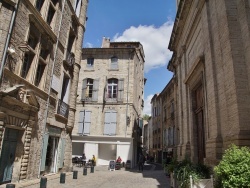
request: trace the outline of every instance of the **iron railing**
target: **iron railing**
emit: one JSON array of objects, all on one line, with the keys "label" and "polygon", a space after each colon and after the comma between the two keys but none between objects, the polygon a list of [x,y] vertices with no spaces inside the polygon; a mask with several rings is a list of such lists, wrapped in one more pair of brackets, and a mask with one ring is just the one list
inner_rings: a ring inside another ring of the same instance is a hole
[{"label": "iron railing", "polygon": [[57,114],[61,115],[66,118],[68,118],[69,110],[69,105],[64,102],[63,101],[59,99],[58,102]]}]

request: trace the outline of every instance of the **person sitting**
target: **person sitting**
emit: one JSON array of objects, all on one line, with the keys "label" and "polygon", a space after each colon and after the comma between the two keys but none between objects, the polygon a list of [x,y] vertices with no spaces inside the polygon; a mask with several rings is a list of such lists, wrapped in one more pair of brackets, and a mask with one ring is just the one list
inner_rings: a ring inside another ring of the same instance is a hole
[{"label": "person sitting", "polygon": [[119,156],[116,161],[117,163],[121,163],[122,161],[123,160],[119,157],[121,156]]}]

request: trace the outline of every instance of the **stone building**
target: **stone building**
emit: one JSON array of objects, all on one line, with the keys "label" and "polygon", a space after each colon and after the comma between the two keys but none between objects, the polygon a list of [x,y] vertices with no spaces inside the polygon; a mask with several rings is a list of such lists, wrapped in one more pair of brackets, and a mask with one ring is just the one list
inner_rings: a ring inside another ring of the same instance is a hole
[{"label": "stone building", "polygon": [[161,163],[162,161],[162,114],[161,109],[162,105],[162,101],[159,95],[160,94],[156,94],[152,97],[151,102],[151,109],[152,115],[151,113],[152,125],[152,130],[151,128],[153,139],[153,151],[152,156],[154,157],[155,161]]},{"label": "stone building", "polygon": [[250,118],[249,114],[250,110],[250,53],[249,49],[250,41],[250,1],[226,0],[217,1],[213,0],[180,0],[176,17],[169,45],[169,49],[174,52],[172,58],[168,65],[168,69],[173,72],[177,80],[177,103],[179,134],[177,153],[179,159],[189,156],[195,162],[205,163],[211,165],[215,165],[220,160],[225,149],[232,143],[242,146],[245,145],[250,146]]},{"label": "stone building", "polygon": [[0,75],[1,82],[0,93],[0,183],[12,182],[40,177],[41,174],[57,173],[62,170],[67,171],[72,169],[71,155],[72,151],[71,134],[74,124],[76,97],[77,86],[79,74],[81,57],[82,41],[85,29],[86,13],[88,0],[35,0],[5,0],[0,2],[0,13],[1,17],[0,32],[0,50],[1,54]]},{"label": "stone building", "polygon": [[136,164],[138,153],[141,152],[142,120],[142,112],[144,103],[143,99],[144,87],[144,53],[142,45],[138,42],[112,42],[107,38],[103,37],[102,48],[83,48],[82,53],[81,70],[78,85],[75,125],[73,131],[73,156],[81,156],[84,152],[88,160],[91,159],[94,154],[97,158],[97,165],[105,165],[109,164],[109,160],[115,160],[119,155],[124,162],[131,159],[132,165]]},{"label": "stone building", "polygon": [[162,102],[161,105],[162,133],[162,155],[163,159],[166,159],[167,155],[169,155],[173,157],[176,157],[177,152],[176,151],[176,142],[178,130],[178,126],[176,121],[175,121],[177,116],[176,111],[176,103],[177,103],[176,99],[175,78],[172,78],[165,87],[159,95],[159,98],[160,96]]}]

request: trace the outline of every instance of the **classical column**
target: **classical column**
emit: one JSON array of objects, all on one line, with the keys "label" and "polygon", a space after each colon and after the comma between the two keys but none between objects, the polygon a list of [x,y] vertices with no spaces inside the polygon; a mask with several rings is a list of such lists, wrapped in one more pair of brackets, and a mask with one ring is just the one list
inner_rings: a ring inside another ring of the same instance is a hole
[{"label": "classical column", "polygon": [[31,142],[31,137],[33,125],[34,125],[35,121],[31,120],[29,120],[28,124],[25,131],[24,147],[24,151],[23,156],[21,162],[20,176],[20,180],[25,179],[26,179],[28,166],[30,150]]}]

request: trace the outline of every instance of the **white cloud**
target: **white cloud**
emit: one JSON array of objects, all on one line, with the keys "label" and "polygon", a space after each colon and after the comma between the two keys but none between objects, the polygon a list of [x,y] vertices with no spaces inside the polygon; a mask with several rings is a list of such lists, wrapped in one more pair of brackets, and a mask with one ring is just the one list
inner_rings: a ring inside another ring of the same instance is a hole
[{"label": "white cloud", "polygon": [[144,102],[144,105],[143,114],[146,114],[151,116],[151,100],[154,95],[152,94],[151,94],[147,96]]},{"label": "white cloud", "polygon": [[145,73],[149,72],[152,69],[164,66],[166,66],[172,55],[172,54],[173,53],[168,50],[168,46],[173,26],[173,22],[172,21],[168,21],[158,28],[153,25],[148,26],[144,25],[145,26],[140,25],[137,27],[132,26],[124,31],[121,35],[118,33],[113,37],[113,41],[127,41],[140,42],[143,46],[144,51],[145,55]]},{"label": "white cloud", "polygon": [[93,44],[88,42],[87,42],[85,46],[85,48],[93,48]]}]

